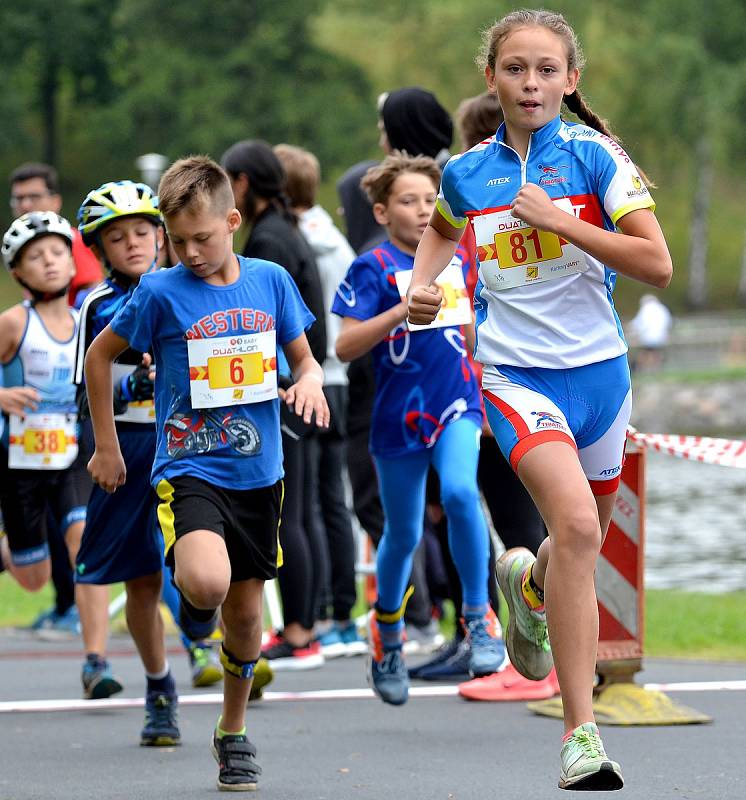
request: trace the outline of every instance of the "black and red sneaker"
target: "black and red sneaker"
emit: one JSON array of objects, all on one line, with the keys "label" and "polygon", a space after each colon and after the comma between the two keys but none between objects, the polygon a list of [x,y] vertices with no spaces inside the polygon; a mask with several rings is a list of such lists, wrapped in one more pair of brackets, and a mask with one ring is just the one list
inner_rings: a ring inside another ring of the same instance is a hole
[{"label": "black and red sneaker", "polygon": [[324,657],[321,652],[319,641],[312,641],[303,646],[294,646],[280,635],[274,643],[263,649],[261,653],[262,657],[268,660],[273,671],[297,671],[313,669],[320,667],[324,664]]}]

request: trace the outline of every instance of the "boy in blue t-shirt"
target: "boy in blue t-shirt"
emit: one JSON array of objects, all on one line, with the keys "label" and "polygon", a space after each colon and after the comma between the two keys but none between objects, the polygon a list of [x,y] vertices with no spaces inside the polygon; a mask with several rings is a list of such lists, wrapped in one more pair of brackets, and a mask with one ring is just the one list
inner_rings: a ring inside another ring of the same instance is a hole
[{"label": "boy in blue t-shirt", "polygon": [[118,445],[112,411],[111,363],[127,347],[154,354],[157,443],[151,481],[160,499],[158,515],[165,538],[166,562],[175,566],[175,581],[181,593],[181,626],[194,640],[208,636],[216,625],[219,607],[226,632],[220,655],[225,672],[223,709],[212,738],[212,752],[219,764],[218,788],[231,791],[254,790],[260,769],[255,760],[256,749],[246,736],[245,713],[254,668],[260,652],[264,581],[277,577],[278,533],[282,495],[282,462],[277,381],[277,348],[282,347],[296,380],[282,398],[308,424],[315,412],[318,427],[328,427],[329,413],[322,390],[323,372],[311,353],[303,331],[314,321],[285,269],[269,262],[234,255],[231,238],[241,223],[227,174],[209,158],[198,156],[177,161],[165,172],[159,187],[160,205],[172,246],[182,262],[172,269],[144,275],[130,301],[93,342],[86,357],[86,380],[97,448],[88,466],[95,483],[112,493],[126,480],[126,469]]}]

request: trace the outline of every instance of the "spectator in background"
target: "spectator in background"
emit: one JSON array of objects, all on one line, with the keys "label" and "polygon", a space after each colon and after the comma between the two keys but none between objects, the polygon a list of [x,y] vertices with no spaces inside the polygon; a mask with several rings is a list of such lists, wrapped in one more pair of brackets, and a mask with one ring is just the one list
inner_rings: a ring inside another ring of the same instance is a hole
[{"label": "spectator in background", "polygon": [[[423,155],[434,158],[441,168],[448,159],[453,136],[453,124],[450,116],[432,93],[419,87],[406,87],[378,96],[380,146],[388,156],[394,149],[414,156]],[[350,362],[348,371],[349,385],[348,438],[347,464],[352,488],[354,509],[360,524],[377,546],[382,535],[384,521],[374,466],[368,448],[375,383],[371,354],[367,354]],[[360,186],[360,180],[376,162],[366,161],[351,167],[336,185],[343,206],[349,241],[359,255],[387,239],[386,231],[375,220],[370,202]],[[411,581],[416,591],[407,606],[405,617],[409,651],[428,651],[442,641],[437,623],[432,620],[432,604],[426,578],[425,545],[423,540],[414,556]]]},{"label": "spectator in background", "polygon": [[331,604],[333,624],[319,630],[322,653],[327,657],[365,653],[365,647],[351,618],[351,612],[356,600],[355,559],[355,543],[349,513],[345,502],[343,476],[345,464],[347,402],[347,368],[336,356],[335,343],[341,327],[341,320],[330,312],[337,288],[355,257],[355,252],[324,209],[315,202],[321,176],[319,162],[313,154],[303,149],[280,143],[274,149],[288,176],[287,193],[293,210],[299,218],[299,228],[314,252],[322,285],[327,331],[327,354],[322,366],[324,370],[324,390],[331,413],[330,428],[307,441],[308,453],[312,462],[311,469],[315,475],[329,555],[324,575],[319,621],[327,621],[327,606]]},{"label": "spectator in background", "polygon": [[[326,544],[316,507],[313,480],[307,473],[306,453],[313,430],[294,421],[285,404],[281,402],[281,422],[285,477],[280,540],[285,556],[278,578],[283,604],[284,630],[261,652],[275,670],[296,670],[314,668],[323,664],[320,646],[312,639],[321,582],[319,565],[323,563]],[[281,265],[289,272],[315,320],[307,331],[308,342],[314,358],[321,364],[326,359],[327,347],[324,303],[318,269],[310,247],[299,231],[297,217],[291,210],[286,191],[287,177],[280,161],[266,141],[246,140],[234,144],[223,154],[222,163],[230,177],[237,207],[251,228],[242,255],[271,261]],[[289,378],[289,367],[284,372],[280,363],[280,385],[283,386],[283,374]]]},{"label": "spectator in background", "polygon": [[647,372],[658,370],[662,366],[672,327],[672,316],[668,308],[654,295],[649,293],[642,295],[637,313],[628,326],[629,342],[635,349],[632,359],[632,367],[634,371]]},{"label": "spectator in background", "polygon": [[[62,206],[62,198],[59,191],[58,173],[53,167],[42,163],[24,163],[10,174],[10,206],[16,217],[28,212],[37,211],[49,211],[60,214]],[[78,293],[98,285],[103,279],[100,262],[84,243],[77,229],[73,229],[73,256],[76,272],[68,292],[68,301],[71,306],[75,306]]]}]

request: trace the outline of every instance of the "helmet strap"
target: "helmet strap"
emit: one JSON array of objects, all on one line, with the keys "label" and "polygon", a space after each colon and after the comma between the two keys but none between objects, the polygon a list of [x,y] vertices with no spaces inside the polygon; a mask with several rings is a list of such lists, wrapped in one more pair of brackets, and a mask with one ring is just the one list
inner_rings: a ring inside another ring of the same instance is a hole
[{"label": "helmet strap", "polygon": [[54,292],[47,292],[35,289],[21,279],[16,276],[18,282],[32,297],[31,305],[34,306],[40,302],[48,302],[66,296],[72,281],[71,281],[65,286]]}]

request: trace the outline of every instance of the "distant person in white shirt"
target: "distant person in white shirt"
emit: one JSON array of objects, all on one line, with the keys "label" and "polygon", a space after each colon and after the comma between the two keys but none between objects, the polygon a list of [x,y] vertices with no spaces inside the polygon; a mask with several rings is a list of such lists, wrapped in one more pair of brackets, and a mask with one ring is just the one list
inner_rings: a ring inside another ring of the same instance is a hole
[{"label": "distant person in white shirt", "polygon": [[641,297],[639,308],[636,315],[630,322],[628,328],[630,343],[638,351],[634,360],[634,365],[638,371],[653,371],[660,368],[663,362],[665,349],[668,345],[673,320],[669,310],[654,294],[645,294]]}]

